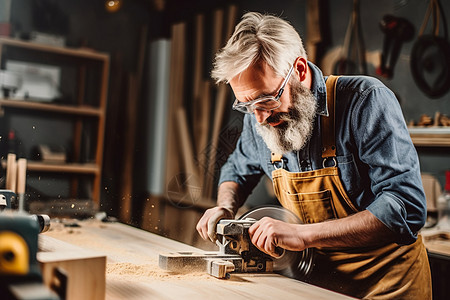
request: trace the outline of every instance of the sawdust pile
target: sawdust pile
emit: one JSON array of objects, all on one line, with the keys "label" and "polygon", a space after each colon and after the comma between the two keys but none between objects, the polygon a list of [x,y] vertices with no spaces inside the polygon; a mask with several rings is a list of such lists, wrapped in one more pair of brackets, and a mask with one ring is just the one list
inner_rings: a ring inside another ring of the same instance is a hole
[{"label": "sawdust pile", "polygon": [[108,279],[116,279],[132,281],[149,282],[153,282],[156,280],[191,280],[195,277],[195,280],[214,280],[214,278],[208,275],[203,272],[187,273],[174,273],[170,272],[160,269],[157,265],[151,264],[138,265],[130,263],[125,262],[120,262],[118,263],[108,263],[107,266],[107,271],[106,271]]}]

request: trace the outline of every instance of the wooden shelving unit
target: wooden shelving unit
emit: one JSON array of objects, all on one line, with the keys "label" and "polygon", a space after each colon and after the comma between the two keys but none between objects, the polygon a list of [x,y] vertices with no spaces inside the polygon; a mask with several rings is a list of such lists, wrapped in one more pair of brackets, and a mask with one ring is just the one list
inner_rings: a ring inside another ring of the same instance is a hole
[{"label": "wooden shelving unit", "polygon": [[[37,172],[54,173],[56,177],[58,173],[90,175],[93,179],[92,189],[90,197],[98,209],[100,202],[100,193],[102,161],[104,146],[104,137],[106,110],[109,70],[109,55],[85,48],[75,49],[41,44],[9,38],[0,37],[0,65],[3,66],[5,55],[20,48],[21,53],[28,53],[31,57],[44,54],[48,57],[57,56],[60,62],[71,64],[77,73],[76,94],[76,99],[70,103],[57,104],[49,102],[38,102],[31,99],[0,99],[0,111],[5,114],[18,114],[22,113],[33,114],[45,114],[51,116],[70,119],[73,123],[72,141],[73,149],[70,149],[73,157],[72,162],[64,163],[51,163],[28,160],[27,170],[31,172]],[[94,133],[97,138],[95,146],[95,156],[91,161],[81,162],[82,145],[83,123],[88,120],[96,124]],[[99,65],[100,71],[96,73],[100,74],[99,83],[95,94],[99,96],[93,104],[85,99],[87,87],[86,83],[89,73],[89,66],[93,64]],[[78,180],[72,178],[70,197],[77,199]],[[40,61],[35,61],[26,56],[23,60],[35,63],[43,63]]]},{"label": "wooden shelving unit", "polygon": [[450,127],[410,127],[409,130],[411,138],[415,146],[426,147],[450,147]]}]

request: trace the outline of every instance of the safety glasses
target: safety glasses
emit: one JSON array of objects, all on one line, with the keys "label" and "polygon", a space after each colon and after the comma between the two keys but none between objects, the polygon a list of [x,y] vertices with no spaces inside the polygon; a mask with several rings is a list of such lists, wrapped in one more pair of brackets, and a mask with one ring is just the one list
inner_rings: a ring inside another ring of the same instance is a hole
[{"label": "safety glasses", "polygon": [[276,109],[281,106],[280,98],[289,79],[293,71],[294,67],[293,65],[289,71],[282,84],[276,96],[265,96],[246,102],[239,102],[238,99],[235,99],[232,108],[243,113],[249,114],[253,113],[255,109],[269,111]]}]

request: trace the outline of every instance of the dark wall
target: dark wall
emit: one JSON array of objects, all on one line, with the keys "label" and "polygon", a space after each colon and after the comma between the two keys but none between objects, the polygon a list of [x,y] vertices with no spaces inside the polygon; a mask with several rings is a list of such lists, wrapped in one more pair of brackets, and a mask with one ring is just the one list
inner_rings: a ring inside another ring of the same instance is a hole
[{"label": "dark wall", "polygon": [[[415,26],[415,33],[412,41],[403,44],[399,58],[395,67],[393,79],[386,79],[376,75],[373,68],[369,68],[369,75],[378,77],[396,94],[401,104],[406,122],[413,120],[417,122],[423,113],[433,117],[436,111],[450,115],[450,92],[436,99],[431,98],[419,89],[411,74],[411,52],[414,44],[417,40],[419,30],[424,18],[428,5],[428,1],[414,0],[400,0],[396,1],[386,0],[373,1],[367,0],[360,0],[362,28],[367,51],[374,53],[382,50],[384,35],[379,28],[379,22],[385,14],[391,14],[408,20]],[[423,147],[418,149],[422,172],[430,173],[438,177],[442,186],[445,182],[445,170],[450,168],[450,152],[448,148],[431,148]],[[333,45],[339,45],[343,43],[348,19],[350,15],[352,0],[341,0],[339,1],[330,1],[330,11]],[[448,18],[450,14],[450,1],[441,1],[443,12]],[[431,33],[431,18],[425,33]],[[441,18],[441,27],[440,32],[443,36],[443,21]]]},{"label": "dark wall", "polygon": [[[65,34],[70,45],[84,45],[110,54],[112,59],[110,83],[115,83],[110,88],[107,121],[108,126],[105,144],[111,148],[105,149],[105,163],[110,167],[104,174],[105,185],[109,192],[103,196],[107,206],[118,197],[118,181],[117,177],[119,170],[115,167],[121,159],[121,153],[110,149],[118,146],[126,133],[121,129],[122,117],[120,113],[126,106],[126,98],[122,96],[126,88],[122,80],[128,72],[134,72],[137,67],[137,55],[140,31],[143,25],[148,25],[148,40],[163,36],[169,37],[171,23],[191,16],[198,11],[206,11],[217,5],[222,5],[230,1],[166,1],[166,12],[159,12],[151,5],[152,1],[136,0],[128,0],[120,11],[112,14],[105,11],[102,0],[80,0],[76,1],[66,0],[12,0],[11,17],[15,36],[25,35],[38,27],[46,26],[50,32]],[[374,65],[369,65],[369,75],[376,76],[375,69],[378,56],[382,48],[384,36],[379,27],[379,22],[384,15],[391,14],[408,19],[414,25],[416,32],[412,41],[404,44],[397,62],[392,79],[379,78],[396,93],[401,104],[406,121],[417,120],[424,113],[433,116],[436,111],[449,114],[450,102],[448,93],[437,99],[431,99],[418,89],[412,77],[410,67],[410,54],[427,7],[427,1],[417,0],[361,0],[360,4],[363,35],[367,50],[371,55]],[[287,0],[271,1],[250,0],[236,2],[241,12],[252,11],[268,12],[288,19],[299,32],[302,37],[306,40],[306,8],[307,0]],[[329,39],[325,54],[329,54],[343,43],[352,6],[352,0],[321,0],[328,4],[329,28]],[[419,150],[422,170],[437,175],[442,185],[444,180],[444,170],[450,168],[450,156],[446,148],[423,148]],[[41,16],[49,15],[47,22],[36,22],[36,14],[33,8],[36,3],[49,5],[50,9],[41,11]],[[448,16],[450,12],[450,1],[441,1],[444,13]],[[111,109],[114,102],[115,111]],[[237,117],[231,114],[230,119]],[[321,65],[325,70],[327,65]]]},{"label": "dark wall", "polygon": [[[410,65],[412,48],[417,39],[419,30],[424,18],[429,1],[415,0],[381,0],[377,1],[365,0],[360,0],[360,13],[361,25],[366,51],[370,53],[370,58],[368,62],[368,75],[376,77],[386,84],[397,96],[400,102],[406,122],[413,120],[417,122],[422,114],[434,117],[435,111],[450,115],[450,92],[438,98],[431,98],[419,89],[412,76]],[[379,56],[382,50],[384,37],[379,25],[380,20],[388,14],[407,19],[411,22],[415,29],[414,37],[411,41],[403,43],[399,57],[394,70],[394,75],[390,80],[376,74],[375,70],[379,63]],[[253,10],[272,13],[284,17],[292,23],[305,41],[306,37],[306,1],[302,0],[284,1],[268,1],[241,1],[241,9],[249,11]],[[330,6],[325,14],[329,16],[329,34],[330,40],[326,41],[328,45],[324,56],[335,54],[337,48],[342,47],[352,9],[353,0],[320,1]],[[445,170],[450,168],[450,152],[448,148],[433,148],[423,147],[418,150],[422,171],[437,176],[442,186],[445,181]],[[441,0],[442,10],[448,19],[450,15],[450,2]],[[441,19],[440,35],[443,36],[445,22]],[[431,33],[431,18],[425,33]],[[320,64],[323,70],[331,69],[329,65]]]},{"label": "dark wall", "polygon": [[124,1],[130,3],[115,13],[108,13],[104,8],[104,1],[98,0],[80,0],[76,1],[64,0],[13,0],[11,10],[11,21],[13,25],[14,35],[19,37],[28,34],[32,31],[41,31],[56,34],[64,35],[69,46],[87,46],[99,51],[106,52],[111,54],[122,53],[125,69],[134,69],[140,25],[152,24],[155,29],[159,31],[160,25],[152,22],[153,13],[141,6],[135,1]]}]

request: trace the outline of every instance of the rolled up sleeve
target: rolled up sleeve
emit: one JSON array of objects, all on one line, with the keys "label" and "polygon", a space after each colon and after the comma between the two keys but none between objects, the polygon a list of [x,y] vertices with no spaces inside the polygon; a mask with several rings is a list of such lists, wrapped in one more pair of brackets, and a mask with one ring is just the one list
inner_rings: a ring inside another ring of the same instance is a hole
[{"label": "rolled up sleeve", "polygon": [[362,96],[352,115],[352,129],[357,145],[361,161],[369,166],[368,170],[371,183],[371,189],[375,197],[373,201],[366,208],[397,235],[397,244],[409,244],[414,242],[417,238],[418,231],[423,227],[426,217],[426,201],[420,174],[419,160],[405,123],[400,106],[393,93],[385,87],[375,87]]}]

